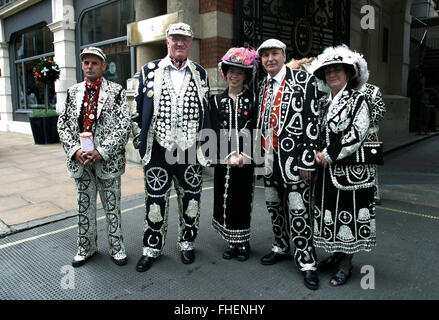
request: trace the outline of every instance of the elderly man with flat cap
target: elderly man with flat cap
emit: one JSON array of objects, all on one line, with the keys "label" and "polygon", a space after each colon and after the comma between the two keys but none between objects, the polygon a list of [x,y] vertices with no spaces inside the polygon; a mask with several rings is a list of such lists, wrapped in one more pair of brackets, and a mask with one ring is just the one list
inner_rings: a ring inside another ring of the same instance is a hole
[{"label": "elderly man with flat cap", "polygon": [[143,252],[136,266],[136,271],[143,272],[148,270],[158,257],[162,255],[167,231],[170,194],[173,182],[178,197],[179,219],[177,246],[183,263],[190,264],[195,260],[194,242],[198,234],[203,165],[207,165],[206,158],[200,153],[200,130],[211,127],[207,101],[209,89],[206,70],[188,58],[193,36],[192,28],[183,22],[169,25],[166,34],[166,43],[169,54],[163,59],[152,61],[143,66],[140,72],[138,91],[136,96],[137,112],[133,118],[134,146],[138,148],[144,169],[145,205],[146,212],[143,230]]},{"label": "elderly man with flat cap", "polygon": [[[312,174],[315,170],[314,157],[317,146],[318,130],[318,112],[316,100],[317,90],[314,77],[304,71],[291,69],[285,65],[286,59],[286,44],[276,39],[269,39],[262,43],[258,50],[264,68],[267,72],[267,76],[261,83],[259,89],[259,99],[260,111],[257,128],[261,131],[262,149],[265,159],[266,173],[264,177],[265,193],[267,209],[271,216],[274,239],[271,251],[260,260],[263,265],[271,265],[294,256],[295,263],[304,276],[304,283],[310,289],[314,290],[318,288],[318,277],[316,271],[317,263],[312,238],[313,233],[310,205],[311,190],[310,185]],[[295,247],[291,253],[291,245]]]},{"label": "elderly man with flat cap", "polygon": [[[62,145],[67,155],[67,167],[69,176],[74,178],[78,195],[78,224],[77,253],[72,262],[73,267],[80,267],[89,259],[97,253],[97,236],[96,207],[97,191],[99,191],[102,204],[106,215],[109,252],[114,262],[118,265],[124,265],[128,262],[121,227],[121,212],[120,208],[121,188],[121,176],[124,172],[126,163],[125,148],[131,128],[131,119],[125,91],[119,84],[107,80],[102,76],[107,66],[106,56],[100,48],[89,47],[84,49],[80,55],[82,61],[81,66],[85,77],[84,81],[74,85],[67,90],[67,96],[65,107],[59,116],[58,125],[58,131]],[[80,135],[87,138],[81,142]]]}]

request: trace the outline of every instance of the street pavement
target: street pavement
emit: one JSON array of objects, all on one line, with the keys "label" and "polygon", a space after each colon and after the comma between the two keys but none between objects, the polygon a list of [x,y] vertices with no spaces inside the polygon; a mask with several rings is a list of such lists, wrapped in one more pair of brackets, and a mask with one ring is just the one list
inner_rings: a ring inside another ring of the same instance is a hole
[{"label": "street pavement", "polygon": [[[76,215],[76,190],[72,179],[68,177],[66,166],[66,156],[60,144],[35,145],[32,136],[23,134],[0,132],[0,174],[2,178],[0,182],[0,237],[9,234],[24,230],[68,217]],[[126,198],[143,192],[143,171],[140,164],[128,162],[125,173],[122,177],[122,197]]]},{"label": "street pavement", "polygon": [[[398,142],[386,143],[385,165],[379,168],[382,203],[377,209],[377,247],[370,252],[355,254],[353,275],[349,282],[341,288],[332,288],[329,284],[330,272],[320,273],[320,288],[316,291],[310,291],[303,284],[303,278],[290,260],[271,266],[260,265],[259,259],[270,251],[272,236],[270,219],[265,207],[263,188],[258,180],[255,192],[252,220],[251,257],[245,262],[222,260],[222,253],[226,244],[211,227],[213,192],[211,175],[204,176],[199,236],[196,243],[196,261],[190,265],[182,265],[176,245],[177,221],[175,193],[171,195],[168,232],[164,254],[146,273],[135,272],[135,265],[142,252],[142,230],[144,214],[142,170],[137,164],[129,163],[122,185],[123,230],[129,261],[126,266],[116,266],[109,256],[102,208],[99,209],[98,236],[99,254],[80,268],[72,269],[69,265],[76,250],[76,223],[73,182],[68,180],[63,161],[64,156],[59,144],[48,146],[35,146],[28,136],[8,133],[0,133],[0,171],[2,175],[0,199],[0,218],[3,222],[0,232],[0,300],[71,300],[167,300],[178,301],[201,300],[271,301],[312,300],[439,300],[439,279],[435,266],[439,264],[438,250],[439,246],[439,136],[431,134],[427,136],[412,135]],[[319,259],[328,255],[318,249]],[[30,210],[37,205],[40,209]]]}]

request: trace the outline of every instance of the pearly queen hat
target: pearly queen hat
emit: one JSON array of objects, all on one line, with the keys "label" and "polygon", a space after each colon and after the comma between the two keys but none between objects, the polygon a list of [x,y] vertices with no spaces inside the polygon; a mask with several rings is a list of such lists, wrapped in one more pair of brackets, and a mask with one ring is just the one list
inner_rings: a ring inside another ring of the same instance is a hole
[{"label": "pearly queen hat", "polygon": [[190,26],[190,25],[183,23],[179,22],[181,23],[170,24],[166,31],[166,35],[167,37],[171,35],[180,35],[187,36],[192,38],[193,36],[193,32]]},{"label": "pearly queen hat", "polygon": [[326,48],[312,63],[310,68],[312,73],[319,79],[325,81],[325,70],[328,66],[338,64],[343,64],[347,69],[351,70],[352,75],[351,78],[352,79],[358,76],[359,72],[357,67],[355,64],[357,60],[357,54],[344,44],[339,46]]},{"label": "pearly queen hat", "polygon": [[258,56],[255,49],[240,47],[234,47],[229,49],[226,53],[221,59],[221,61],[218,65],[222,76],[225,81],[227,73],[229,67],[236,67],[244,69],[247,74],[246,82],[249,82],[255,73],[258,61],[257,60]]},{"label": "pearly queen hat", "polygon": [[85,55],[93,55],[97,56],[103,60],[104,63],[106,60],[106,56],[102,50],[102,49],[95,47],[88,47],[84,49],[83,50],[80,55],[81,61]]},{"label": "pearly queen hat", "polygon": [[276,48],[281,49],[285,54],[286,46],[282,41],[275,39],[268,39],[261,44],[257,50],[257,53],[260,57],[263,49]]},{"label": "pearly queen hat", "polygon": [[356,57],[355,66],[357,70],[357,75],[355,79],[353,79],[357,81],[356,87],[357,85],[357,88],[361,88],[368,81],[370,73],[369,72],[367,62],[362,54],[357,52],[354,52],[354,53]]}]

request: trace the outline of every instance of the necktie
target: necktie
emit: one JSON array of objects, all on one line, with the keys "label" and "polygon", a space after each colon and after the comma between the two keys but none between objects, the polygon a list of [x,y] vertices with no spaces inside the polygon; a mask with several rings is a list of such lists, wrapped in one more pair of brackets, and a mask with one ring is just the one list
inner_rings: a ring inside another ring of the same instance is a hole
[{"label": "necktie", "polygon": [[83,132],[92,132],[92,127],[95,121],[96,121],[98,100],[99,98],[99,93],[103,77],[101,77],[93,82],[92,82],[85,78],[86,90],[83,103]]},{"label": "necktie", "polygon": [[265,129],[268,129],[270,125],[270,120],[271,110],[274,100],[273,92],[274,90],[274,79],[272,78],[268,80],[268,89],[266,101],[265,105],[264,116],[264,125]]},{"label": "necktie", "polygon": [[263,143],[266,150],[272,145],[272,129],[270,123],[271,111],[274,100],[273,88],[274,84],[274,78],[273,80],[272,78],[268,80],[268,84],[267,95],[264,108],[264,119],[262,129]]}]

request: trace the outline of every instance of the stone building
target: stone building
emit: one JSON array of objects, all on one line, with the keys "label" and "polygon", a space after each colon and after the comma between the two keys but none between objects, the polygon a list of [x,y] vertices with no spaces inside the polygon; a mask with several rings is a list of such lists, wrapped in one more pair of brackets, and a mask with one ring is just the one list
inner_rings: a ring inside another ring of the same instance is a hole
[{"label": "stone building", "polygon": [[[264,40],[273,37],[279,38],[288,45],[287,59],[316,55],[327,46],[344,43],[364,54],[368,62],[371,74],[370,82],[381,87],[388,110],[381,126],[381,134],[384,141],[409,134],[410,100],[407,95],[407,86],[410,67],[410,39],[412,19],[412,0],[362,0],[358,1],[342,0],[269,0],[40,0],[10,0],[0,2],[0,130],[31,134],[28,115],[32,109],[42,107],[45,91],[32,80],[32,68],[42,57],[54,57],[61,70],[61,78],[50,86],[49,95],[50,107],[62,110],[68,87],[83,79],[80,66],[79,53],[85,47],[92,45],[101,47],[108,56],[109,64],[104,77],[124,85],[131,100],[137,83],[137,72],[147,61],[163,57],[166,53],[164,30],[171,21],[180,21],[191,24],[195,34],[190,58],[207,69],[211,88],[214,94],[226,86],[216,69],[219,60],[229,47],[236,45],[258,46]],[[30,91],[36,95],[37,103],[29,98]],[[130,149],[131,159],[136,159],[135,153]]]}]

